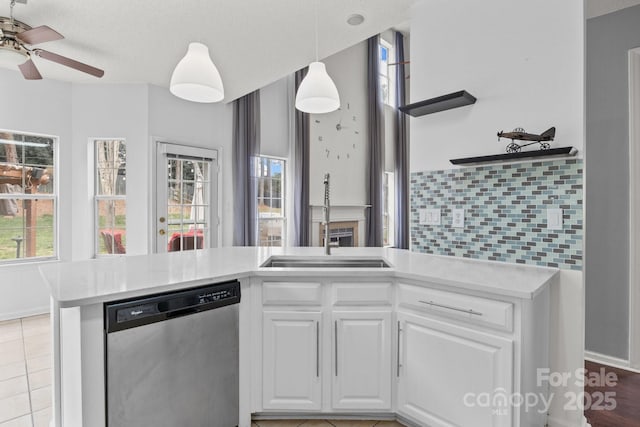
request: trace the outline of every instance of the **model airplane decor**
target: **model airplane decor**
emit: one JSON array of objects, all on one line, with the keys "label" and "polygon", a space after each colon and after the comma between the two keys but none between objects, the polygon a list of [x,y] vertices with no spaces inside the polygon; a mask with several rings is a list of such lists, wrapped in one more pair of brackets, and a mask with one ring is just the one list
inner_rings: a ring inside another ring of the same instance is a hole
[{"label": "model airplane decor", "polygon": [[[505,138],[511,139],[512,141],[506,148],[506,153],[517,153],[521,151],[522,147],[524,147],[538,143],[540,150],[549,150],[550,144],[546,141],[553,141],[555,136],[556,128],[552,127],[541,134],[534,134],[525,132],[523,128],[517,128],[510,132],[501,131],[497,133],[498,139]],[[522,141],[526,141],[529,143],[519,144],[514,142],[515,140]]]}]

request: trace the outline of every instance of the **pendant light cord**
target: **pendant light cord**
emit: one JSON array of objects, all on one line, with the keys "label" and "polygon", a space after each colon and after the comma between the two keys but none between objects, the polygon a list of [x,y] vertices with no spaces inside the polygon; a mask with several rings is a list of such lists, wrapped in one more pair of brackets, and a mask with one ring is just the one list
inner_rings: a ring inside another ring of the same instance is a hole
[{"label": "pendant light cord", "polygon": [[318,0],[314,0],[315,18],[315,57],[317,63],[318,61]]}]

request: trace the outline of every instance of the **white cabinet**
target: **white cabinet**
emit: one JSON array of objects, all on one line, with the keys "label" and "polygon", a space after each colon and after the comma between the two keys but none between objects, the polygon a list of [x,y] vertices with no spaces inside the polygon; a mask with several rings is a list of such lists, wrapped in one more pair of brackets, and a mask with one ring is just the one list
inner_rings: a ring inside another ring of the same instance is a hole
[{"label": "white cabinet", "polygon": [[491,406],[495,395],[499,394],[507,398],[511,396],[513,377],[513,340],[496,335],[412,314],[399,312],[399,352],[398,412],[431,427],[467,426],[484,427],[512,426],[512,414],[507,406]]},{"label": "white cabinet", "polygon": [[264,311],[263,316],[263,362],[262,366],[263,374],[263,409],[298,410],[320,410],[322,404],[321,393],[320,352],[321,312],[275,311]]},{"label": "white cabinet", "polygon": [[362,410],[366,409],[375,410],[391,410],[391,371],[392,365],[391,358],[392,340],[391,311],[334,311],[332,315],[333,325],[333,341],[332,408],[342,410]]}]

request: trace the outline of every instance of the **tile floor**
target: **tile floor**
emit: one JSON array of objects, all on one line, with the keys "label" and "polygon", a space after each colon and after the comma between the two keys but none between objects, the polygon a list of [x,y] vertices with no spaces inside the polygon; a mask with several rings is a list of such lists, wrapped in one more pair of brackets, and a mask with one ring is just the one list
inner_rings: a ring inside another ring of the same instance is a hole
[{"label": "tile floor", "polygon": [[52,396],[52,347],[49,314],[0,322],[0,427],[48,427],[51,416]]},{"label": "tile floor", "polygon": [[254,420],[251,427],[375,427],[405,427],[396,421],[365,420]]}]

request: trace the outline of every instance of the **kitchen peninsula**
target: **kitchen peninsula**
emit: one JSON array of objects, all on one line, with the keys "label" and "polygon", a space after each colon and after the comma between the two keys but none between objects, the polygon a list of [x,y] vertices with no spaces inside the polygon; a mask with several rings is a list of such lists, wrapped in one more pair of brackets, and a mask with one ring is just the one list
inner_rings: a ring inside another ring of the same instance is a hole
[{"label": "kitchen peninsula", "polygon": [[[430,425],[523,426],[544,425],[547,415],[541,406],[509,405],[498,399],[486,406],[478,396],[485,392],[508,398],[519,393],[546,397],[549,385],[537,382],[537,368],[549,368],[550,288],[558,280],[556,269],[428,255],[393,249],[373,248],[341,248],[324,257],[322,248],[223,248],[156,255],[117,257],[42,266],[41,271],[51,290],[55,362],[55,426],[105,426],[105,303],[187,289],[232,280],[240,281],[241,299],[239,310],[239,426],[250,427],[252,417],[260,418],[335,416],[362,418],[396,419],[408,425]],[[385,260],[390,267],[326,267],[319,265],[300,268],[262,267],[268,260],[287,255],[287,259],[332,260]]]}]

